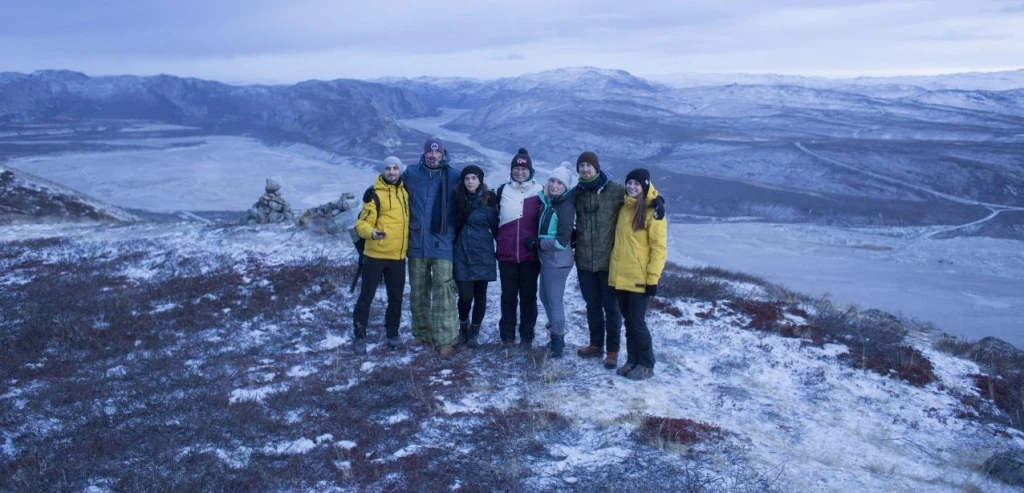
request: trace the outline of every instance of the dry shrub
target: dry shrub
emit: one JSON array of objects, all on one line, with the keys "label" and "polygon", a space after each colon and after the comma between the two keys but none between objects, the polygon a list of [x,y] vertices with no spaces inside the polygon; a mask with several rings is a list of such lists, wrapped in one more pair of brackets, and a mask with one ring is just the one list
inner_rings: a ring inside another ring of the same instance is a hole
[{"label": "dry shrub", "polygon": [[650,303],[650,307],[656,311],[670,315],[676,318],[679,318],[683,316],[683,312],[672,303],[668,303],[659,298],[651,298]]},{"label": "dry shrub", "polygon": [[813,345],[819,347],[825,343],[825,335],[822,330],[812,325],[798,324],[785,318],[784,313],[792,314],[808,318],[807,313],[800,308],[777,301],[764,301],[743,299],[728,302],[727,306],[735,310],[746,314],[752,317],[751,321],[747,324],[745,328],[773,333],[788,338],[806,339]]},{"label": "dry shrub", "polygon": [[1019,371],[1003,375],[968,375],[975,383],[976,388],[981,396],[990,400],[1001,410],[1005,413],[1011,424],[1019,429],[1024,429],[1024,371]]},{"label": "dry shrub", "polygon": [[649,443],[670,443],[684,445],[691,445],[699,443],[709,443],[723,441],[728,433],[718,427],[708,423],[698,422],[684,418],[672,418],[657,416],[647,415],[642,418],[638,431],[640,438]]},{"label": "dry shrub", "polygon": [[864,370],[870,370],[885,376],[892,375],[918,387],[922,387],[937,380],[932,363],[919,351],[915,348],[902,344],[876,348],[871,353],[864,353],[854,346],[851,351],[840,356],[840,360],[847,361],[852,365]]},{"label": "dry shrub", "polygon": [[659,295],[668,298],[686,298],[707,301],[715,301],[729,297],[733,294],[732,289],[725,283],[709,274],[685,269],[675,264],[667,263],[658,285]]}]

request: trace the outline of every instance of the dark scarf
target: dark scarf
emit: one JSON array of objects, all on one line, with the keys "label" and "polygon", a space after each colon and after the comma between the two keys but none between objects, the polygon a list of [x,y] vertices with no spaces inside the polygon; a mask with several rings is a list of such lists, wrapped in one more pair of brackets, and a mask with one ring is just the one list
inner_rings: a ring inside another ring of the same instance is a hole
[{"label": "dark scarf", "polygon": [[589,190],[587,191],[597,190],[603,187],[609,180],[606,174],[601,170],[596,177],[589,181],[579,180],[577,187],[583,190]]},{"label": "dark scarf", "polygon": [[430,168],[426,165],[425,158],[421,156],[420,163],[431,173],[440,172],[441,176],[440,198],[435,201],[434,208],[431,219],[431,233],[444,235],[448,233],[448,216],[449,208],[448,203],[449,161],[446,149],[443,155],[436,170]]}]

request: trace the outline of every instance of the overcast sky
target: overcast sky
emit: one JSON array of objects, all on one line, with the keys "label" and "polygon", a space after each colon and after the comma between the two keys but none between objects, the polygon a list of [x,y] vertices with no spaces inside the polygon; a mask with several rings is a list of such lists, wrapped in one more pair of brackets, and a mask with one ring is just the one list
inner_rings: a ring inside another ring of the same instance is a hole
[{"label": "overcast sky", "polygon": [[776,73],[836,77],[1024,69],[1024,0],[704,0],[513,0],[398,0],[276,0],[0,0],[0,71],[28,72],[39,69],[73,69],[93,75],[166,73],[232,82],[288,83],[309,79],[362,78],[427,75],[495,78],[570,66],[588,66],[623,69],[635,74],[698,73]]}]

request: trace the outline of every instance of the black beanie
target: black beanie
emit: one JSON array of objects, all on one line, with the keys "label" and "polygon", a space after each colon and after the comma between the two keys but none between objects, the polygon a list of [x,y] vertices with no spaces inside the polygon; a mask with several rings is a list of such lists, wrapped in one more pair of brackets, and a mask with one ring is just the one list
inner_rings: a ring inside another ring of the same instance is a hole
[{"label": "black beanie", "polygon": [[578,174],[579,170],[579,165],[585,162],[591,164],[595,169],[597,173],[601,172],[599,160],[597,155],[592,151],[585,151],[579,155],[576,164],[576,169]]},{"label": "black beanie", "polygon": [[626,176],[625,181],[627,182],[632,179],[637,181],[641,184],[644,196],[646,195],[650,187],[650,175],[649,171],[643,168],[638,168],[629,172]]},{"label": "black beanie", "polygon": [[528,154],[527,150],[524,148],[520,148],[517,153],[513,158],[511,162],[510,169],[518,166],[527,167],[530,171],[530,175],[528,179],[532,179],[534,175],[534,169],[532,165],[532,160]]},{"label": "black beanie", "polygon": [[479,167],[474,165],[470,165],[463,168],[460,176],[460,180],[464,180],[467,175],[472,174],[476,174],[481,184],[484,180],[484,171]]}]

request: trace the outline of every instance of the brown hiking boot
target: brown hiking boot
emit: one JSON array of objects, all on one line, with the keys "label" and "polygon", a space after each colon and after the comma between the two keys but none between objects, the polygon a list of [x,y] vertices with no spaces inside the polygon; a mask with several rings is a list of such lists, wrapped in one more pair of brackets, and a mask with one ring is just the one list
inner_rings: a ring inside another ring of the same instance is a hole
[{"label": "brown hiking boot", "polygon": [[577,351],[578,356],[582,358],[600,358],[603,353],[603,349],[600,347],[592,345],[587,346],[579,349]]},{"label": "brown hiking boot", "polygon": [[603,364],[606,369],[615,369],[617,365],[617,352],[609,351],[606,355],[605,359]]},{"label": "brown hiking boot", "polygon": [[451,357],[453,353],[453,347],[451,346],[441,346],[438,350],[438,352],[439,356],[447,358],[447,357]]},{"label": "brown hiking boot", "polygon": [[427,346],[430,344],[425,340],[417,337],[412,339],[408,342],[409,346],[418,347]]}]

